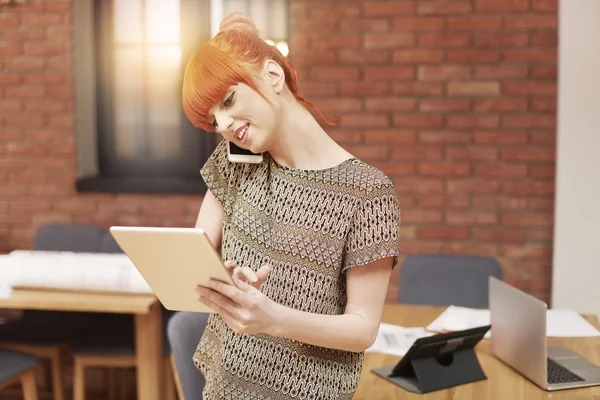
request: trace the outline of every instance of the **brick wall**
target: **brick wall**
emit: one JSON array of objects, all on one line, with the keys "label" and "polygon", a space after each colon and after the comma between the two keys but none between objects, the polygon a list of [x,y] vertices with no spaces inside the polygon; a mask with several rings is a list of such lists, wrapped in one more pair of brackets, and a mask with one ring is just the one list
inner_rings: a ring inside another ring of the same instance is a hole
[{"label": "brick wall", "polygon": [[[307,94],[323,111],[338,112],[342,123],[331,131],[332,136],[356,155],[377,166],[394,179],[402,205],[402,253],[442,252],[493,255],[500,260],[507,280],[545,300],[549,300],[551,268],[554,187],[557,36],[557,0],[380,0],[374,1],[290,0],[291,24],[291,49]],[[76,174],[73,96],[73,76],[70,1],[28,1],[24,6],[4,7],[0,13],[0,219],[0,250],[29,247],[36,228],[47,221],[85,221],[107,226],[113,224],[193,225],[201,199],[196,197],[76,194],[73,184]],[[390,287],[388,299],[392,302],[397,294],[397,275]]]}]

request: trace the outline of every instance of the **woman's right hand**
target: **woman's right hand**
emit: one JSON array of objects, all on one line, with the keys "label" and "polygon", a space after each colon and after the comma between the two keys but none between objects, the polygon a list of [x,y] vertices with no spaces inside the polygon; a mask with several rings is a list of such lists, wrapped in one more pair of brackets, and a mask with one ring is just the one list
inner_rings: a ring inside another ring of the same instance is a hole
[{"label": "woman's right hand", "polygon": [[272,267],[268,264],[263,265],[258,271],[254,272],[251,268],[247,267],[238,267],[236,260],[229,260],[224,263],[226,268],[230,275],[234,275],[237,279],[241,280],[258,289],[267,278]]}]

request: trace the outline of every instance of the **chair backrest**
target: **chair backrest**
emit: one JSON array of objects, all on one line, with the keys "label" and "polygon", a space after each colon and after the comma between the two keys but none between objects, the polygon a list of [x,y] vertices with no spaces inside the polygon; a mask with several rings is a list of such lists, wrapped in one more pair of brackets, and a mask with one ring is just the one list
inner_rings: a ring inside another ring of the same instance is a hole
[{"label": "chair backrest", "polygon": [[209,315],[208,313],[182,312],[177,312],[168,320],[167,335],[175,361],[177,373],[179,377],[179,381],[181,385],[181,389],[184,399],[202,399],[202,394],[205,384],[205,379],[195,366],[192,359],[195,350],[206,327]]},{"label": "chair backrest", "polygon": [[51,223],[40,227],[36,235],[33,246],[33,250],[58,251],[89,252],[99,252],[101,249],[101,245],[104,232],[100,227],[89,224],[61,223]]},{"label": "chair backrest", "polygon": [[0,386],[36,366],[37,366],[39,361],[37,357],[31,354],[24,353],[3,348],[0,348]]},{"label": "chair backrest", "polygon": [[123,253],[123,251],[114,238],[111,233],[107,231],[108,232],[105,232],[102,239],[101,248],[101,252],[106,253]]},{"label": "chair backrest", "polygon": [[499,264],[494,258],[470,255],[456,255],[437,254],[433,255],[413,255],[407,256],[401,268],[398,303],[447,306],[451,305],[478,308],[488,308],[489,301],[488,296],[489,290],[487,278],[491,275],[503,280],[502,272]]}]

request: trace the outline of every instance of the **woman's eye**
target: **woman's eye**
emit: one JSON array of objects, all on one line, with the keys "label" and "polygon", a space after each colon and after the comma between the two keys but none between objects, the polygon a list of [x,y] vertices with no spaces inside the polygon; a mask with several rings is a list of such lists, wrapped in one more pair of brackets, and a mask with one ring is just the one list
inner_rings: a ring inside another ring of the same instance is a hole
[{"label": "woman's eye", "polygon": [[225,99],[224,104],[225,106],[229,106],[231,103],[233,99],[234,93],[236,92],[232,92],[231,95],[230,95]]}]

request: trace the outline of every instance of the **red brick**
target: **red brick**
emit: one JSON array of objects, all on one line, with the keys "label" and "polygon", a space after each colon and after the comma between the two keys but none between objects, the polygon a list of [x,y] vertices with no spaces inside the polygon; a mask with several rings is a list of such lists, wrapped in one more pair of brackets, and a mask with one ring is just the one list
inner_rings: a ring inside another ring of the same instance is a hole
[{"label": "red brick", "polygon": [[47,123],[49,127],[57,127],[70,128],[74,127],[75,123],[73,115],[65,114],[63,115],[49,115],[48,118],[48,123]]},{"label": "red brick", "polygon": [[525,239],[525,232],[520,230],[502,229],[475,229],[473,232],[474,239],[478,241],[500,242],[503,243],[524,243]]},{"label": "red brick", "polygon": [[[47,38],[47,30],[44,28],[27,28],[29,29],[10,30],[6,29],[0,33],[0,40],[7,42],[15,42],[34,41],[38,41]],[[0,19],[0,26],[4,27],[4,26]]]},{"label": "red brick", "polygon": [[492,63],[500,61],[500,52],[492,50],[466,49],[447,49],[447,61],[451,62],[462,63]]},{"label": "red brick", "polygon": [[518,114],[510,114],[503,116],[503,126],[508,127],[533,127],[550,128],[556,126],[556,117],[553,115],[533,113],[520,113]]},{"label": "red brick", "polygon": [[471,138],[471,133],[467,132],[463,130],[457,131],[423,131],[419,133],[419,141],[422,143],[442,144],[459,143],[466,143],[470,142]]},{"label": "red brick", "polygon": [[336,62],[335,54],[330,51],[294,51],[291,57],[291,60],[296,67],[311,66],[317,64],[332,64]]},{"label": "red brick", "polygon": [[346,96],[381,96],[389,94],[390,86],[388,82],[378,82],[374,83],[364,82],[342,82],[340,86],[340,94]]},{"label": "red brick", "polygon": [[46,64],[46,59],[40,56],[19,55],[21,56],[11,57],[8,59],[2,60],[7,70],[19,71],[32,70],[38,70],[43,68]]},{"label": "red brick", "polygon": [[485,196],[483,197],[475,197],[473,200],[473,206],[475,209],[490,210],[524,210],[528,208],[528,203],[526,198],[513,197],[506,196],[500,197],[492,196],[494,197]]},{"label": "red brick", "polygon": [[556,145],[556,132],[553,128],[552,130],[531,130],[529,134],[530,142],[533,144],[545,144]]},{"label": "red brick", "polygon": [[[370,50],[362,49],[341,49],[339,55],[340,61],[345,64],[380,64],[389,62],[391,57],[389,52],[386,50],[374,49]],[[326,52],[332,58],[332,62],[334,62],[335,56],[332,52]]]},{"label": "red brick", "polygon": [[308,38],[310,48],[320,50],[332,50],[337,49],[359,47],[362,41],[360,35],[342,34],[337,34],[335,35],[320,35]]},{"label": "red brick", "polygon": [[[23,108],[23,101],[19,100],[5,99],[0,98],[0,112],[12,112],[21,111]],[[4,138],[3,134],[1,138]],[[1,79],[0,82],[1,84]]]},{"label": "red brick", "polygon": [[338,95],[338,83],[311,82],[309,81],[302,84],[301,89],[302,93],[309,98],[313,98],[322,96]]},{"label": "red brick", "polygon": [[530,230],[527,234],[527,238],[529,241],[538,242],[551,242],[553,239],[553,231],[550,229],[547,229],[543,230]]},{"label": "red brick", "polygon": [[503,13],[524,12],[529,10],[529,0],[475,0],[475,11],[482,12],[496,12]]},{"label": "red brick", "polygon": [[510,65],[484,66],[474,65],[474,74],[475,78],[480,79],[494,79],[517,78],[522,78],[527,76],[528,72],[527,66],[519,65]]},{"label": "red brick", "polygon": [[497,31],[495,31],[497,32],[477,32],[475,35],[475,43],[476,47],[486,49],[494,49],[508,47],[508,48],[521,47],[526,47],[529,43],[529,34],[525,32]]},{"label": "red brick", "polygon": [[49,84],[62,83],[66,81],[68,77],[63,73],[42,72],[40,73],[26,73],[22,75],[22,81],[26,84]]},{"label": "red brick", "polygon": [[[339,23],[335,20],[311,19],[306,19],[294,18],[293,21],[292,31],[297,32],[303,34],[331,34],[337,32],[339,28]],[[345,30],[344,28],[339,30]]]},{"label": "red brick", "polygon": [[366,66],[364,69],[364,76],[366,80],[387,80],[391,81],[396,80],[405,80],[414,79],[415,75],[415,71],[414,67],[410,66],[384,66],[386,67],[378,66]]},{"label": "red brick", "polygon": [[456,242],[448,242],[444,243],[442,251],[448,254],[469,254],[487,256],[496,256],[496,246],[493,244],[476,244],[469,242],[464,243]]},{"label": "red brick", "polygon": [[503,84],[502,91],[504,94],[511,95],[556,95],[557,91],[557,86],[556,82],[536,81],[516,81],[514,82],[506,82]]},{"label": "red brick", "polygon": [[416,141],[416,134],[413,130],[385,129],[380,130],[369,130],[365,132],[365,138],[371,143],[405,144],[414,144]]},{"label": "red brick", "polygon": [[502,25],[502,17],[500,16],[467,15],[469,16],[453,17],[448,18],[448,29],[451,31],[458,31],[462,30],[467,31],[490,30],[498,30]]},{"label": "red brick", "polygon": [[442,212],[438,210],[405,209],[405,208],[402,215],[402,219],[405,224],[427,224],[438,223],[442,222]]},{"label": "red brick", "polygon": [[352,144],[346,146],[348,151],[358,158],[366,161],[375,160],[385,160],[389,159],[390,147],[386,145],[366,145],[362,144],[356,145]]},{"label": "red brick", "polygon": [[419,47],[444,48],[457,48],[470,46],[472,41],[470,33],[450,33],[444,32],[442,33],[419,33],[417,37],[417,42]]},{"label": "red brick", "polygon": [[470,232],[468,228],[448,227],[438,226],[440,227],[422,227],[418,229],[417,234],[417,238],[424,240],[430,240],[432,239],[443,240],[468,239],[470,236]]},{"label": "red brick", "polygon": [[7,28],[18,27],[20,24],[20,14],[17,14],[1,12],[0,15],[0,26]]},{"label": "red brick", "polygon": [[414,45],[415,41],[415,36],[411,33],[368,33],[364,35],[364,47],[367,49],[389,49],[401,47],[409,47]]},{"label": "red brick", "polygon": [[414,146],[404,146],[394,147],[392,154],[392,158],[395,160],[416,160],[420,161],[427,160],[442,160],[444,152],[442,147],[434,146],[422,146],[416,145]]},{"label": "red brick", "polygon": [[404,50],[398,50],[394,51],[393,56],[393,62],[401,64],[404,63],[416,64],[427,63],[433,63],[442,62],[444,57],[444,51],[435,49],[408,49]]},{"label": "red brick", "polygon": [[520,15],[516,14],[517,15],[506,15],[504,21],[504,26],[509,29],[534,29],[557,28],[557,14],[524,14]]},{"label": "red brick", "polygon": [[555,178],[556,169],[554,165],[532,165],[530,168],[530,176],[533,178]]},{"label": "red brick", "polygon": [[65,85],[67,86],[53,85],[55,86],[47,87],[46,93],[46,97],[53,98],[68,98],[68,99],[72,98],[73,94],[73,89],[71,86]]},{"label": "red brick", "polygon": [[338,112],[340,113],[357,112],[362,110],[362,102],[360,99],[347,97],[330,97],[328,98],[319,98],[314,100],[313,103],[319,110],[329,112]]},{"label": "red brick", "polygon": [[45,2],[44,7],[46,11],[67,11],[71,9],[71,2],[69,1],[53,1],[49,2]]},{"label": "red brick", "polygon": [[542,79],[557,80],[557,64],[551,65],[536,65],[532,66],[531,73],[531,77],[537,79]]},{"label": "red brick", "polygon": [[487,114],[482,114],[475,113],[471,114],[454,114],[446,116],[446,123],[448,127],[453,128],[494,128],[498,127],[500,119],[499,115]]},{"label": "red brick", "polygon": [[357,16],[361,14],[361,4],[354,2],[345,2],[341,3],[330,1],[319,1],[317,2],[311,2],[310,6],[307,9],[309,16],[314,18],[316,17],[321,19],[330,18],[336,18]]},{"label": "red brick", "polygon": [[485,112],[494,111],[525,111],[527,108],[527,99],[523,98],[513,97],[515,98],[505,97],[500,98],[492,98],[474,99],[473,102],[475,111]]},{"label": "red brick", "polygon": [[534,198],[530,199],[530,208],[534,210],[536,210],[553,211],[554,209],[555,202],[553,197],[549,198]]},{"label": "red brick", "polygon": [[22,46],[18,43],[4,43],[0,42],[0,57],[10,57],[19,55],[23,53]]},{"label": "red brick", "polygon": [[419,208],[437,208],[452,209],[450,208],[463,209],[469,207],[469,198],[466,194],[446,195],[424,194],[418,196],[417,201]]},{"label": "red brick", "polygon": [[501,152],[501,159],[509,161],[525,161],[532,162],[555,161],[556,157],[556,150],[553,148],[529,147],[518,147],[520,148],[504,149]]},{"label": "red brick", "polygon": [[43,42],[29,42],[24,44],[24,48],[23,50],[25,54],[37,55],[54,54],[58,54],[65,53],[69,47],[63,42],[51,42],[45,41]]},{"label": "red brick", "polygon": [[[410,162],[399,163],[397,162],[379,161],[375,161],[371,164],[375,167],[379,169],[387,175],[392,177],[401,176],[408,176],[412,177],[415,173],[415,167],[414,163]],[[406,199],[403,204],[409,205]]]},{"label": "red brick", "polygon": [[343,66],[316,66],[311,69],[311,77],[318,80],[351,80],[359,78],[359,70],[357,67]]},{"label": "red brick", "polygon": [[540,181],[509,181],[502,183],[502,192],[506,193],[510,195],[524,196],[531,195],[553,195],[555,190],[554,189],[554,182]]},{"label": "red brick", "polygon": [[499,189],[499,183],[495,181],[486,180],[480,179],[449,179],[447,182],[447,189],[448,193],[475,193],[484,194],[497,193]]},{"label": "red brick", "polygon": [[417,3],[417,13],[424,15],[441,15],[464,14],[469,13],[472,9],[470,0],[419,0]]},{"label": "red brick", "polygon": [[441,95],[444,91],[444,86],[442,83],[422,82],[404,82],[400,83],[393,83],[393,93],[400,95]]},{"label": "red brick", "polygon": [[59,101],[52,99],[30,99],[25,102],[25,109],[28,111],[53,112],[59,112],[63,111],[67,109],[67,103],[64,101]]},{"label": "red brick", "polygon": [[477,225],[481,225],[496,224],[498,220],[497,213],[476,211],[468,210],[470,211],[446,211],[446,222],[450,224]]},{"label": "red brick", "polygon": [[0,84],[17,84],[21,82],[21,75],[20,75],[16,73],[4,73],[0,75]]},{"label": "red brick", "polygon": [[371,98],[367,98],[365,103],[367,111],[410,111],[415,109],[416,104],[416,100],[413,98],[387,97],[375,97]]},{"label": "red brick", "polygon": [[386,32],[390,30],[391,25],[387,19],[383,18],[358,18],[354,19],[343,19],[340,23],[340,31],[365,32]]},{"label": "red brick", "polygon": [[404,242],[405,246],[404,247],[403,254],[410,255],[408,254],[438,253],[442,251],[442,243],[435,241],[424,241],[426,242],[418,241],[412,241],[408,242]]},{"label": "red brick", "polygon": [[445,22],[444,18],[436,17],[397,17],[393,19],[393,29],[396,31],[439,31],[443,30],[445,26]]},{"label": "red brick", "polygon": [[531,33],[531,46],[537,46],[556,47],[558,44],[558,31],[554,29],[550,30],[539,30]]},{"label": "red brick", "polygon": [[468,79],[471,75],[471,70],[469,66],[447,64],[445,65],[426,65],[418,67],[418,79],[428,81],[443,81],[457,79]]},{"label": "red brick", "polygon": [[500,85],[498,82],[488,81],[453,81],[447,83],[448,94],[452,96],[492,96],[500,94]]},{"label": "red brick", "polygon": [[465,176],[470,175],[471,169],[470,164],[466,163],[438,162],[423,162],[418,164],[418,169],[419,173],[424,176]]},{"label": "red brick", "polygon": [[412,114],[396,114],[393,119],[394,121],[394,126],[401,128],[438,128],[442,127],[444,123],[444,119],[442,115]]},{"label": "red brick", "polygon": [[558,0],[532,0],[532,10],[535,11],[550,12],[554,12],[558,10]]},{"label": "red brick", "polygon": [[352,114],[342,115],[342,122],[343,126],[348,127],[367,128],[388,127],[389,125],[388,117],[385,115],[379,115],[370,113],[368,114],[362,114],[354,113]]},{"label": "red brick", "polygon": [[520,62],[556,62],[558,58],[557,53],[557,49],[553,48],[530,48],[526,49],[507,49],[503,51],[503,60],[507,62],[515,63]]},{"label": "red brick", "polygon": [[425,98],[420,101],[419,106],[419,111],[430,112],[453,111],[468,111],[470,108],[470,101],[467,99],[445,98]]},{"label": "red brick", "polygon": [[390,2],[374,1],[367,1],[362,3],[363,7],[363,11],[365,15],[373,16],[374,15],[387,17],[391,15],[409,15],[415,13],[415,6],[413,1],[395,0]]},{"label": "red brick", "polygon": [[504,130],[500,131],[477,131],[473,133],[473,142],[476,144],[491,144],[495,145],[512,144],[523,144],[527,143],[528,139],[527,133],[524,131],[511,131]]},{"label": "red brick", "polygon": [[476,146],[447,146],[446,151],[447,158],[451,160],[469,160],[492,161],[496,161],[498,158],[498,149],[494,147]]},{"label": "red brick", "polygon": [[335,141],[341,144],[352,143],[357,143],[362,142],[363,138],[362,132],[359,130],[353,130],[342,128],[335,127],[327,129],[327,134]]},{"label": "red brick", "polygon": [[407,177],[396,177],[393,179],[394,185],[399,193],[442,193],[444,190],[444,181],[441,179],[429,179],[420,177],[416,178],[412,175]]},{"label": "red brick", "polygon": [[21,26],[41,26],[62,25],[66,23],[68,14],[64,13],[26,13],[22,15],[21,22]]},{"label": "red brick", "polygon": [[23,113],[15,113],[8,115],[4,116],[6,126],[31,127],[39,127],[44,126],[46,122],[46,118],[42,115],[31,115],[31,113],[25,112]]},{"label": "red brick", "polygon": [[512,213],[510,214],[506,213],[502,215],[502,224],[508,226],[535,227],[551,227],[553,224],[553,213]]},{"label": "red brick", "polygon": [[[546,246],[522,245],[501,245],[499,249],[499,255],[504,257],[522,260],[534,260],[545,259],[549,260],[552,256],[552,249]],[[548,271],[550,270],[548,267]]]},{"label": "red brick", "polygon": [[475,175],[483,177],[506,178],[526,177],[528,173],[528,168],[526,164],[504,164],[494,163],[492,164],[479,164],[475,165]]}]

